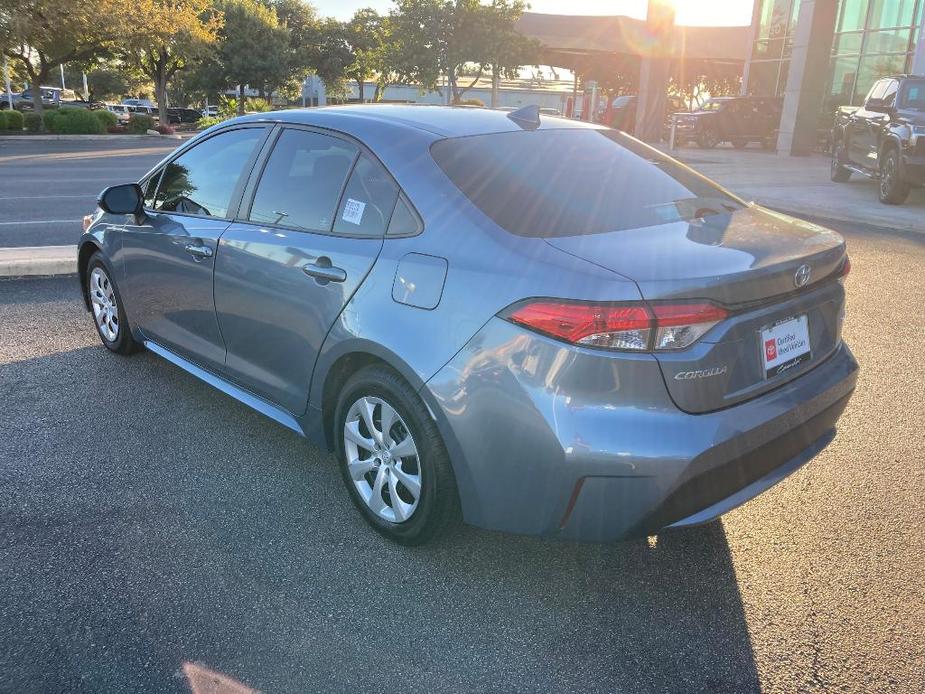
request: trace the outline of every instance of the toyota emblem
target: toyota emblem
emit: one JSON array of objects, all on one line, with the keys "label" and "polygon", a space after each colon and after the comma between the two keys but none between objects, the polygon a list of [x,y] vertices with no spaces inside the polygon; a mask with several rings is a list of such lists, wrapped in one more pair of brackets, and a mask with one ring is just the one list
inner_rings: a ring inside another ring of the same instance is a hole
[{"label": "toyota emblem", "polygon": [[812,269],[809,265],[805,264],[799,267],[794,276],[794,285],[799,288],[803,287],[809,283],[811,276]]}]

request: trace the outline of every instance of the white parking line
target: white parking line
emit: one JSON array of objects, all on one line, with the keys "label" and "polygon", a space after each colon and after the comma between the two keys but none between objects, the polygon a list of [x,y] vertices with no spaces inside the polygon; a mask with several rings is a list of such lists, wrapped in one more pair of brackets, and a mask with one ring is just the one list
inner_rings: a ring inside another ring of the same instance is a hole
[{"label": "white parking line", "polygon": [[72,223],[81,222],[81,219],[68,219],[66,220],[44,220],[22,221],[6,221],[0,222],[0,226],[26,225],[45,224]]}]

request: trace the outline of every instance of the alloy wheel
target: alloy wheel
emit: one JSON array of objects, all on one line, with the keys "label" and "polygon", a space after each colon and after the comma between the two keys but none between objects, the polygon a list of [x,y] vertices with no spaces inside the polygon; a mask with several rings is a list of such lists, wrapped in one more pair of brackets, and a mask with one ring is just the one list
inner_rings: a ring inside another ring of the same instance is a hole
[{"label": "alloy wheel", "polygon": [[390,404],[378,397],[369,396],[358,399],[349,409],[345,421],[343,435],[349,475],[361,498],[378,517],[392,523],[403,523],[411,518],[418,506],[422,489],[421,471],[417,448],[410,431],[402,417]]},{"label": "alloy wheel", "polygon": [[89,278],[89,294],[95,321],[101,335],[110,343],[115,342],[119,335],[119,318],[118,307],[112,283],[102,267],[94,267]]},{"label": "alloy wheel", "polygon": [[887,156],[883,166],[883,170],[881,173],[880,182],[881,198],[889,198],[891,194],[893,186],[893,182],[895,175],[895,159],[891,156]]}]

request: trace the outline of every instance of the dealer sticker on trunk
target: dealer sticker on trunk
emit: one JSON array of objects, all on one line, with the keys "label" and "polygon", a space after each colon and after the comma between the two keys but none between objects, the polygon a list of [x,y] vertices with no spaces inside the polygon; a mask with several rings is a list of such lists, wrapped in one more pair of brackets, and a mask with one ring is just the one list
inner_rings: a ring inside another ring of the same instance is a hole
[{"label": "dealer sticker on trunk", "polygon": [[811,358],[811,350],[807,315],[802,315],[778,323],[761,331],[761,341],[765,378],[771,378],[795,367]]}]

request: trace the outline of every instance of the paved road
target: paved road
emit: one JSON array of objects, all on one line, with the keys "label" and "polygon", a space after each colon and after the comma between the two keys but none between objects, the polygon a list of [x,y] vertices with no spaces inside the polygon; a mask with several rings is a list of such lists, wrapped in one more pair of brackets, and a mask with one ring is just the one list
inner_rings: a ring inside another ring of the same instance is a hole
[{"label": "paved road", "polygon": [[82,216],[94,210],[96,195],[108,185],[136,181],[156,163],[180,143],[175,140],[142,137],[136,142],[122,140],[78,142],[24,138],[20,140],[0,140],[0,247],[63,245],[75,243],[80,233]]},{"label": "paved road", "polygon": [[451,691],[865,692],[925,692],[925,448],[921,335],[925,332],[925,241],[857,229],[849,234],[853,259],[847,336],[865,370],[836,441],[808,467],[712,527],[610,546],[573,545],[463,529],[441,545],[417,549],[395,547],[368,530],[349,505],[331,459],[299,438],[149,354],[120,358],[102,349],[80,304],[73,279],[0,281],[0,692],[187,692],[189,682],[214,671],[265,692]]}]

